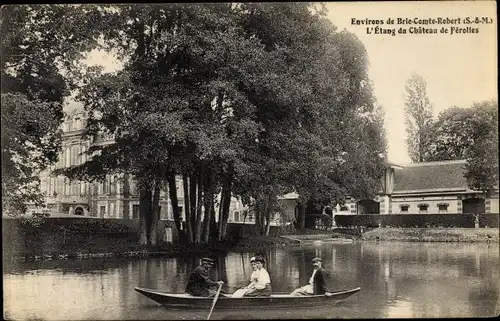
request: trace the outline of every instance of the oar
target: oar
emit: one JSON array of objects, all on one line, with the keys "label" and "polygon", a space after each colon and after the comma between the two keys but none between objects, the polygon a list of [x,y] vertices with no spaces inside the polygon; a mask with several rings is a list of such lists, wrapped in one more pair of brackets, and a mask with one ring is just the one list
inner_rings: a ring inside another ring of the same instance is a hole
[{"label": "oar", "polygon": [[222,284],[220,284],[218,288],[217,292],[214,298],[210,312],[207,318],[207,320],[209,320],[214,308],[219,296],[222,286]]}]

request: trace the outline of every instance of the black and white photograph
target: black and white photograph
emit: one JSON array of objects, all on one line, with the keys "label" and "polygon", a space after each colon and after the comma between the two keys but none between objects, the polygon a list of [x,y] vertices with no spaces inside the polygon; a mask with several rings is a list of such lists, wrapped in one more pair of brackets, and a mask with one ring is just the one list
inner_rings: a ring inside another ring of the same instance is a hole
[{"label": "black and white photograph", "polygon": [[2,195],[3,316],[4,320],[207,320],[461,318],[499,317],[500,309],[497,3],[488,1],[192,2],[150,3],[10,4],[0,7]]}]

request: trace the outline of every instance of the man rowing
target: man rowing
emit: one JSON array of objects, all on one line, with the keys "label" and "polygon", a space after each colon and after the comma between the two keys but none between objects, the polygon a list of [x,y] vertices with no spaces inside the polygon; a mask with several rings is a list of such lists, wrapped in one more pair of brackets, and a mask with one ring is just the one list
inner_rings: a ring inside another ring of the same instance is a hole
[{"label": "man rowing", "polygon": [[306,295],[325,295],[330,296],[331,294],[327,287],[326,282],[328,275],[326,270],[322,266],[322,259],[319,257],[315,257],[312,261],[314,268],[313,272],[308,284],[293,291],[291,295],[297,296]]},{"label": "man rowing", "polygon": [[218,285],[221,285],[225,282],[221,281],[214,281],[209,278],[209,272],[212,266],[216,262],[209,258],[202,258],[200,261],[200,265],[195,268],[192,272],[189,278],[186,288],[185,292],[186,292],[194,296],[211,297],[215,296],[217,292]]}]

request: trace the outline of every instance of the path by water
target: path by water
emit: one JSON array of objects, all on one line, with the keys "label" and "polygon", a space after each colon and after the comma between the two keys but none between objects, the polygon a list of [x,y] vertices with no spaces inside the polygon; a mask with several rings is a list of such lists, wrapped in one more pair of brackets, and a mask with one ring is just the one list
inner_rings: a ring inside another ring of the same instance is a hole
[{"label": "path by water", "polygon": [[[325,267],[330,273],[330,286],[334,291],[361,286],[361,292],[336,305],[304,309],[275,310],[267,308],[255,311],[214,311],[211,319],[332,318],[366,318],[477,317],[493,316],[499,314],[499,253],[498,244],[363,242],[357,241],[351,244],[337,244],[305,245],[273,250],[265,253],[274,291],[291,291],[298,286],[306,284],[312,272],[311,258],[318,255],[323,257]],[[183,292],[189,273],[196,265],[198,258],[188,256],[183,258],[151,258],[126,260],[108,259],[65,260],[19,263],[4,266],[4,317],[17,320],[34,319],[57,320],[122,320],[131,319],[154,320],[160,319],[177,320],[189,320],[206,319],[209,311],[174,311],[164,308],[135,292],[133,287],[138,286],[176,292]],[[248,283],[251,272],[248,260],[253,253],[230,253],[225,257],[219,257],[212,277],[224,280],[226,284],[225,291],[232,291]]]}]

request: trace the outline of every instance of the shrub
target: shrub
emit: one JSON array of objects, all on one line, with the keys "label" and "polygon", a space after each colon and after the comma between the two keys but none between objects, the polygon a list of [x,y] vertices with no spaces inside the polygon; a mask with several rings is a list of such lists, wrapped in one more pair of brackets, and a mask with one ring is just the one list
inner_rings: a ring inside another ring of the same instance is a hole
[{"label": "shrub", "polygon": [[41,227],[46,221],[46,220],[44,216],[39,216],[33,215],[35,216],[25,216],[21,217],[21,226],[24,228],[31,229],[36,228],[34,229]]},{"label": "shrub", "polygon": [[[343,215],[337,214],[335,217],[338,227],[356,227],[360,226],[373,227],[378,227],[380,222],[382,226],[391,227],[413,227],[417,228],[428,227],[449,227],[474,228],[475,214],[463,213],[465,214],[382,214],[376,215],[372,214],[366,215]],[[479,226],[483,227],[487,226],[492,227],[499,227],[499,214],[495,213],[486,213],[484,214],[479,214]]]}]

